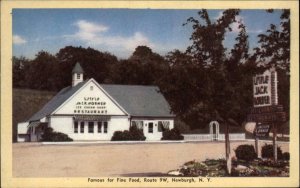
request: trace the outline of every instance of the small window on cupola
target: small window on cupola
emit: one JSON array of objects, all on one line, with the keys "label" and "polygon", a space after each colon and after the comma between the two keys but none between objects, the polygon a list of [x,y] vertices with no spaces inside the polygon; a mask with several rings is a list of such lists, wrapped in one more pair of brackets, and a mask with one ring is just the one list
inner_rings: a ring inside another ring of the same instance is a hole
[{"label": "small window on cupola", "polygon": [[80,74],[77,73],[77,79],[80,79]]},{"label": "small window on cupola", "polygon": [[90,86],[90,91],[93,91],[93,86]]}]

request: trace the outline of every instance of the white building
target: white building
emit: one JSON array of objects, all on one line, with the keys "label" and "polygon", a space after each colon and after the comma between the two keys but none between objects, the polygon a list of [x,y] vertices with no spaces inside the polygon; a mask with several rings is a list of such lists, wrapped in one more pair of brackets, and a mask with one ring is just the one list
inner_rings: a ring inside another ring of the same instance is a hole
[{"label": "white building", "polygon": [[160,92],[158,87],[154,86],[120,85],[115,85],[99,84],[93,79],[83,81],[83,70],[78,62],[71,73],[73,78],[72,85],[63,89],[55,96],[39,111],[35,114],[27,121],[18,124],[18,142],[31,141],[38,141],[42,134],[38,127],[43,124],[45,124],[57,132],[65,133],[75,141],[80,141],[84,140],[88,141],[97,140],[110,140],[115,131],[120,131],[129,130],[130,126],[134,125],[143,130],[146,140],[160,140],[162,136],[162,130],[174,128],[174,119],[175,115],[171,113],[169,105],[163,96]]}]

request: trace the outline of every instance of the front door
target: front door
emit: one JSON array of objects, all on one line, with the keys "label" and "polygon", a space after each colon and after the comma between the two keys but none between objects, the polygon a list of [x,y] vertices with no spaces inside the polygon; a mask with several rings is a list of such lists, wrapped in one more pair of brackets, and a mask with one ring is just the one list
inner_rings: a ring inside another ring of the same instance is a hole
[{"label": "front door", "polygon": [[155,122],[153,121],[146,121],[145,120],[143,129],[144,135],[146,138],[146,140],[153,140],[153,136],[154,138],[155,134],[157,131],[155,131]]},{"label": "front door", "polygon": [[153,134],[154,130],[153,131],[154,127],[154,123],[153,122],[149,122],[148,125],[148,134]]}]

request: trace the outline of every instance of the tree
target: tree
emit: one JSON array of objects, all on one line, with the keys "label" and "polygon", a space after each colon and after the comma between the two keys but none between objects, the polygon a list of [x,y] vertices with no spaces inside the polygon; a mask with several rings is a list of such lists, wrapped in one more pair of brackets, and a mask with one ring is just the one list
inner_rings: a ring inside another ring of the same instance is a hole
[{"label": "tree", "polygon": [[[248,38],[245,27],[242,23],[238,23],[241,30],[237,38],[236,37],[237,44],[234,45],[234,48],[231,52],[231,56],[226,56],[226,49],[223,44],[225,33],[232,31],[231,26],[232,23],[236,22],[236,18],[239,14],[240,10],[234,9],[229,9],[224,11],[221,17],[214,22],[212,22],[207,11],[204,9],[198,12],[201,19],[199,20],[192,17],[187,20],[187,24],[191,22],[194,30],[190,39],[191,39],[193,43],[186,51],[193,56],[195,62],[205,68],[208,73],[209,77],[207,84],[209,92],[206,98],[209,100],[202,100],[202,102],[206,103],[208,108],[207,109],[215,119],[220,121],[226,127],[225,138],[225,148],[227,161],[229,161],[230,150],[229,137],[229,124],[238,124],[236,121],[236,112],[242,107],[240,107],[236,97],[238,95],[235,90],[236,88],[236,83],[235,83],[240,76],[239,71],[239,65],[243,59],[248,59],[248,44],[247,40]],[[233,67],[235,72],[232,75],[231,73]],[[228,170],[230,174],[230,169],[228,166]]]},{"label": "tree", "polygon": [[61,88],[66,87],[70,85],[72,80],[72,70],[76,63],[79,62],[85,72],[85,78],[94,78],[97,82],[102,83],[106,81],[110,80],[110,67],[114,64],[118,62],[117,58],[113,55],[106,52],[103,53],[92,48],[88,48],[68,46],[59,50],[56,56],[59,63],[60,73],[58,76],[61,81]]},{"label": "tree", "polygon": [[28,71],[30,60],[22,56],[18,58],[18,57],[13,56],[12,60],[13,68],[13,87],[16,88],[24,88],[26,86],[26,82],[25,77],[27,69]]},{"label": "tree", "polygon": [[287,71],[289,74],[290,64],[290,10],[286,9],[284,9],[283,11],[282,9],[281,20],[281,24],[280,22],[281,29],[278,29],[275,24],[271,24],[269,29],[266,32],[266,34],[262,34],[258,35],[259,39],[260,46],[254,49],[255,51],[255,55],[257,59],[257,61],[262,62],[263,65],[268,68],[273,64],[277,67]]},{"label": "tree", "polygon": [[163,75],[165,75],[168,68],[168,65],[164,58],[158,54],[152,51],[149,47],[145,46],[138,46],[131,56],[127,60],[123,60],[113,68],[113,73],[112,71],[113,79],[114,83],[125,84],[131,84],[152,85],[161,85]]},{"label": "tree", "polygon": [[174,50],[166,55],[166,60],[170,65],[167,72],[163,77],[164,82],[160,83],[160,88],[168,100],[171,106],[173,111],[183,120],[193,128],[200,128],[207,124],[208,120],[206,109],[207,103],[203,102],[208,100],[208,93],[210,92],[209,83],[208,76],[205,69],[200,65],[193,61],[193,57],[186,53],[181,52],[178,50]]},{"label": "tree", "polygon": [[230,31],[232,30],[230,26],[232,23],[236,21],[235,18],[241,12],[237,9],[229,9],[224,11],[222,16],[214,22],[212,22],[206,9],[202,9],[198,13],[201,19],[200,21],[192,17],[190,17],[184,25],[191,23],[194,31],[189,39],[194,43],[188,47],[187,52],[193,55],[195,59],[206,66],[217,64],[222,64],[226,57],[225,53],[226,49],[223,44],[223,42],[226,31]]},{"label": "tree", "polygon": [[53,80],[56,76],[56,71],[54,71],[56,67],[56,57],[49,53],[44,51],[41,51],[36,54],[36,56],[30,63],[29,69],[25,72],[26,76],[25,77],[26,83],[26,87],[33,89],[46,90],[53,90],[57,87],[54,84]]},{"label": "tree", "polygon": [[[285,110],[288,111],[289,107],[290,80],[289,76],[290,68],[290,10],[284,8],[280,17],[281,18],[280,29],[277,29],[276,25],[271,24],[269,29],[268,29],[266,34],[262,34],[258,35],[260,46],[254,49],[256,50],[255,55],[258,61],[262,62],[261,64],[266,68],[273,66],[275,66],[278,73],[278,87],[279,103],[283,104]],[[277,129],[278,125],[273,122],[273,142],[274,160],[277,161],[277,148],[276,139]]]}]

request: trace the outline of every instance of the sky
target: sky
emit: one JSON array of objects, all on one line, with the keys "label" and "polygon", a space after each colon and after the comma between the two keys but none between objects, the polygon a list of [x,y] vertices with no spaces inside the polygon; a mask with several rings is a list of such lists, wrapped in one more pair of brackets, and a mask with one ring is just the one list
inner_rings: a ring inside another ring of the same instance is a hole
[{"label": "sky", "polygon": [[[199,18],[197,12],[200,10],[166,9],[68,9],[13,9],[13,55],[18,57],[22,56],[33,59],[38,52],[43,50],[55,55],[62,48],[66,46],[75,46],[90,47],[103,52],[108,52],[116,56],[120,59],[128,58],[134,51],[137,46],[141,45],[145,45],[151,48],[155,52],[164,56],[169,52],[178,49],[184,52],[191,43],[189,39],[193,31],[191,23],[183,27],[182,24],[190,17]],[[236,19],[245,23],[249,38],[249,44],[251,49],[257,46],[257,35],[266,31],[269,27],[271,23],[279,27],[281,10],[278,10],[271,14],[263,10],[241,10],[240,14]],[[236,23],[232,25],[233,31],[226,34],[224,44],[229,50],[234,46],[234,39],[237,35],[239,30]],[[210,19],[215,20],[222,15],[222,10],[209,10]]]}]

